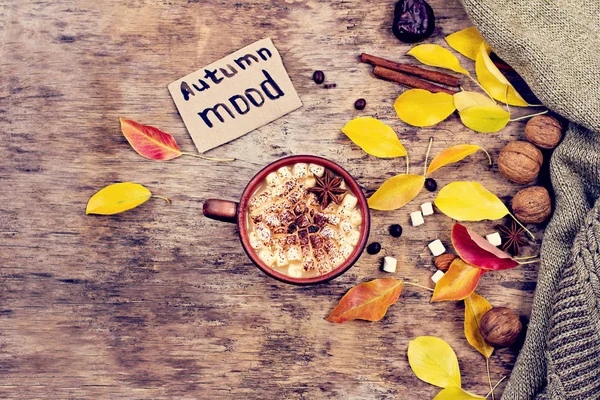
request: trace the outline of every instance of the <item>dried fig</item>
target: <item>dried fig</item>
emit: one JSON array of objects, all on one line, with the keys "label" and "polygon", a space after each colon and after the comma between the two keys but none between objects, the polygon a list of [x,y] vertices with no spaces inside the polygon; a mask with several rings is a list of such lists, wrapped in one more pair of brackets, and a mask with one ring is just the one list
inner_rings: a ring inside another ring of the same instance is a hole
[{"label": "dried fig", "polygon": [[435,19],[433,11],[429,4],[423,0],[399,0],[396,4],[394,12],[394,17],[392,29],[393,34],[400,40],[406,43],[413,43],[424,39],[428,37],[433,33],[435,26]]}]

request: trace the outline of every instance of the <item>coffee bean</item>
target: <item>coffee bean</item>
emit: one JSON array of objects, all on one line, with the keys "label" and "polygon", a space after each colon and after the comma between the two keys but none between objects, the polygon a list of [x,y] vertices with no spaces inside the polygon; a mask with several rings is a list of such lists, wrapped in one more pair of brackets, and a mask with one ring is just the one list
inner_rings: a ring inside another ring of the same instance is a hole
[{"label": "coffee bean", "polygon": [[354,104],[354,107],[358,110],[363,110],[366,106],[366,100],[363,98],[359,98],[361,99],[356,100]]},{"label": "coffee bean", "polygon": [[313,73],[313,81],[317,84],[321,84],[324,82],[325,78],[323,71],[318,70]]},{"label": "coffee bean", "polygon": [[380,243],[376,242],[372,242],[374,243],[369,244],[367,248],[367,253],[373,255],[379,253],[381,249],[381,247]]},{"label": "coffee bean", "polygon": [[389,231],[390,235],[394,237],[400,237],[402,234],[402,227],[398,224],[394,224],[390,226]]},{"label": "coffee bean", "polygon": [[433,192],[437,189],[437,183],[434,179],[430,178],[427,178],[425,181],[425,187],[428,191]]}]

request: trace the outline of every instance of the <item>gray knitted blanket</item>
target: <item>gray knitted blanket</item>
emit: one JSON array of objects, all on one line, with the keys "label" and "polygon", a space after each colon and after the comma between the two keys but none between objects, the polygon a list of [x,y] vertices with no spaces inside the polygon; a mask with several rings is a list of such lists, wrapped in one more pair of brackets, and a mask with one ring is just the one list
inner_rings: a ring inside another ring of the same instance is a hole
[{"label": "gray knitted blanket", "polygon": [[570,121],[564,140],[554,153],[551,162],[551,177],[556,197],[555,213],[546,231],[541,250],[542,260],[530,323],[525,341],[502,399],[600,399],[600,200],[600,70],[600,0],[461,0],[470,18],[497,54],[512,66],[525,80],[543,104]]}]

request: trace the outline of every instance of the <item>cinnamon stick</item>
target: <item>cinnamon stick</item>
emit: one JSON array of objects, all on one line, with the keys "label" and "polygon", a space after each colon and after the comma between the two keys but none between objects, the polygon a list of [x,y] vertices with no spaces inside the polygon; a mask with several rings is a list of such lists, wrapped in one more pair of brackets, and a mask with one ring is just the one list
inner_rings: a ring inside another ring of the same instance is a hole
[{"label": "cinnamon stick", "polygon": [[434,93],[443,92],[452,95],[456,93],[456,91],[440,86],[419,78],[400,72],[392,70],[379,66],[375,66],[373,70],[374,75],[381,78],[399,83],[409,87],[427,90]]},{"label": "cinnamon stick", "polygon": [[446,85],[455,87],[459,86],[460,79],[458,77],[448,74],[436,71],[427,70],[416,66],[399,63],[374,56],[364,53],[362,53],[360,57],[360,62],[368,63],[377,66],[383,67],[390,70],[401,72],[420,77],[421,78]]}]

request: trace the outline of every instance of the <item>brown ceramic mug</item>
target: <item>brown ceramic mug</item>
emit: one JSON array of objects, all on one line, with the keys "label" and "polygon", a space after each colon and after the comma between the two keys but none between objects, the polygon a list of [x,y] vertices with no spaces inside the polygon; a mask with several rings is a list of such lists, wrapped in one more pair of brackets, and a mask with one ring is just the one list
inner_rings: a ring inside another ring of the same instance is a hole
[{"label": "brown ceramic mug", "polygon": [[[237,224],[239,230],[240,240],[245,251],[254,264],[266,274],[283,282],[300,285],[309,285],[327,281],[336,277],[347,271],[359,258],[367,244],[370,228],[370,217],[368,203],[360,187],[356,181],[347,171],[337,164],[321,157],[306,155],[299,155],[282,158],[266,166],[252,178],[244,190],[239,202],[216,199],[207,199],[203,205],[203,214],[208,218]],[[262,262],[250,244],[247,222],[248,202],[259,186],[271,172],[277,171],[280,167],[293,165],[297,163],[316,164],[322,166],[343,178],[349,191],[358,199],[357,208],[361,213],[362,220],[359,239],[352,252],[343,263],[323,275],[307,278],[298,278],[289,276],[278,271]]]}]

